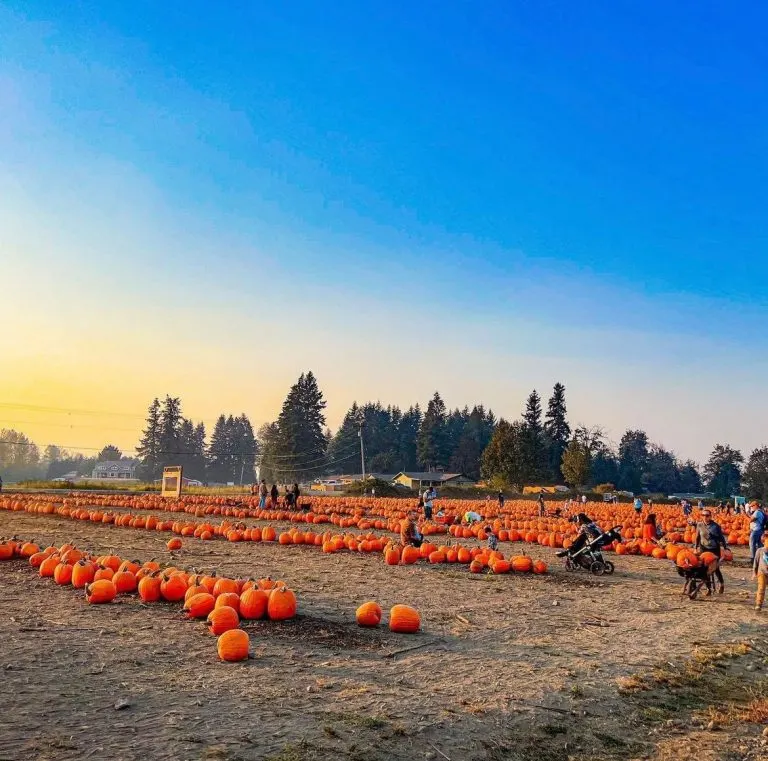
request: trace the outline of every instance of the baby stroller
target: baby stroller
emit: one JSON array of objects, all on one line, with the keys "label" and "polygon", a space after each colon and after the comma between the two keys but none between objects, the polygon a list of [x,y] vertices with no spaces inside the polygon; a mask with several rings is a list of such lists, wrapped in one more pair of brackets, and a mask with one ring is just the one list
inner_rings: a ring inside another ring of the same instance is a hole
[{"label": "baby stroller", "polygon": [[706,588],[706,596],[714,594],[714,576],[719,567],[719,559],[712,552],[704,552],[698,558],[692,557],[688,552],[676,565],[678,574],[685,580],[682,594],[694,601],[702,589]]},{"label": "baby stroller", "polygon": [[619,532],[620,526],[616,526],[606,532],[601,533],[587,542],[581,547],[575,550],[569,548],[557,553],[558,558],[563,556],[566,570],[572,571],[581,568],[588,570],[594,575],[612,574],[615,569],[614,564],[603,557],[602,548],[612,543],[621,541],[621,536]]}]

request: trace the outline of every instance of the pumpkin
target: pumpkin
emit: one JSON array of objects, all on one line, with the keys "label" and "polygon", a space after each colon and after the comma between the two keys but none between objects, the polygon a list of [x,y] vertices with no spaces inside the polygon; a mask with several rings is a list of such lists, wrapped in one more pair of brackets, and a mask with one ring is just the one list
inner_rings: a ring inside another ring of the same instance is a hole
[{"label": "pumpkin", "polygon": [[205,593],[209,593],[208,589],[201,585],[195,585],[193,584],[187,588],[184,598],[185,603],[192,597],[197,594]]},{"label": "pumpkin", "polygon": [[546,563],[542,560],[538,560],[533,563],[532,569],[534,574],[543,574],[547,573],[548,567]]},{"label": "pumpkin", "polygon": [[403,548],[401,555],[401,560],[402,564],[407,565],[416,563],[419,559],[421,557],[419,549],[409,545]]},{"label": "pumpkin", "polygon": [[482,561],[478,560],[479,559],[474,559],[470,564],[469,569],[471,573],[477,574],[482,572],[484,567]]},{"label": "pumpkin", "polygon": [[86,599],[89,604],[99,604],[108,603],[113,600],[117,593],[114,583],[111,580],[104,579],[95,581],[85,587]]},{"label": "pumpkin", "polygon": [[20,555],[24,558],[29,558],[33,555],[39,552],[41,548],[36,544],[31,542],[27,542],[21,545],[20,551]]},{"label": "pumpkin", "polygon": [[41,577],[53,577],[56,567],[60,564],[60,559],[58,555],[51,555],[43,560],[39,567],[39,573]]},{"label": "pumpkin", "polygon": [[382,617],[382,609],[375,601],[370,601],[361,605],[356,611],[356,620],[359,626],[368,627],[374,627],[379,625]]},{"label": "pumpkin", "polygon": [[297,610],[297,601],[293,591],[282,585],[270,591],[267,607],[267,615],[270,620],[286,620],[295,617]]},{"label": "pumpkin", "polygon": [[219,658],[224,661],[233,662],[241,661],[247,659],[249,655],[249,637],[247,633],[241,629],[230,629],[221,634],[218,638],[217,643],[217,650]]},{"label": "pumpkin", "polygon": [[218,608],[214,608],[207,616],[207,621],[210,631],[215,635],[219,635],[225,632],[238,627],[240,622],[238,614],[234,609],[227,606],[223,606]]},{"label": "pumpkin", "polygon": [[392,632],[401,633],[416,633],[419,629],[421,625],[419,612],[410,606],[398,604],[392,607],[390,611],[389,622],[389,627]]},{"label": "pumpkin", "polygon": [[266,591],[256,588],[250,588],[243,592],[239,599],[240,614],[243,619],[253,620],[263,618],[267,610],[269,595]]},{"label": "pumpkin", "polygon": [[210,593],[202,592],[193,596],[186,600],[184,607],[187,617],[192,618],[206,618],[214,610],[216,603],[216,599]]},{"label": "pumpkin", "polygon": [[72,586],[78,589],[83,588],[94,580],[96,568],[94,564],[86,560],[79,560],[73,567],[71,580]]},{"label": "pumpkin", "polygon": [[511,567],[511,563],[507,560],[502,559],[498,559],[493,562],[491,569],[494,574],[502,574],[510,572]]},{"label": "pumpkin", "polygon": [[119,571],[111,578],[119,594],[134,592],[137,588],[138,583],[135,574],[129,571],[125,570],[123,571]]},{"label": "pumpkin", "polygon": [[9,560],[13,558],[15,551],[15,545],[11,542],[3,542],[0,546],[0,560]]},{"label": "pumpkin", "polygon": [[103,579],[110,580],[114,577],[114,572],[112,568],[108,566],[99,566],[94,575],[94,581],[102,580]]},{"label": "pumpkin", "polygon": [[517,556],[512,558],[511,562],[512,564],[512,569],[516,572],[531,572],[533,569],[533,562],[531,558],[527,556]]},{"label": "pumpkin", "polygon": [[225,593],[233,593],[237,594],[239,591],[239,586],[236,580],[223,577],[217,580],[214,586],[212,593],[215,597]]},{"label": "pumpkin", "polygon": [[181,549],[183,545],[181,539],[177,537],[174,537],[167,542],[166,546],[169,551],[176,551]]},{"label": "pumpkin", "polygon": [[162,580],[156,571],[138,581],[138,592],[140,599],[144,602],[155,602],[159,600],[161,595],[161,588]]},{"label": "pumpkin", "polygon": [[72,566],[61,561],[54,570],[53,578],[56,583],[60,585],[66,585],[71,582],[72,574]]},{"label": "pumpkin", "polygon": [[177,602],[183,600],[187,589],[187,582],[184,576],[179,573],[173,573],[161,582],[160,589],[160,594],[163,599],[169,602]]},{"label": "pumpkin", "polygon": [[234,592],[226,592],[215,598],[215,608],[226,606],[233,608],[239,615],[240,601],[240,595]]},{"label": "pumpkin", "polygon": [[398,565],[400,561],[400,551],[398,547],[392,545],[388,547],[384,554],[385,563],[388,565]]},{"label": "pumpkin", "polygon": [[706,551],[701,553],[699,557],[700,562],[705,565],[709,565],[716,561],[717,561],[717,556],[711,552]]},{"label": "pumpkin", "polygon": [[38,552],[29,557],[29,564],[35,568],[39,568],[42,563],[48,556],[45,552]]}]

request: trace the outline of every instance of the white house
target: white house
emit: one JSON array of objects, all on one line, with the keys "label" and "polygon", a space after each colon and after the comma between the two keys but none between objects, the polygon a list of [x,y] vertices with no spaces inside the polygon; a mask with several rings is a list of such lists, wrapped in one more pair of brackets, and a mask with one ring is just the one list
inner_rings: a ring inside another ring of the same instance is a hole
[{"label": "white house", "polygon": [[97,463],[92,473],[92,478],[96,480],[110,480],[114,479],[129,480],[136,480],[136,471],[137,461],[129,459],[123,459],[118,461],[105,461]]}]

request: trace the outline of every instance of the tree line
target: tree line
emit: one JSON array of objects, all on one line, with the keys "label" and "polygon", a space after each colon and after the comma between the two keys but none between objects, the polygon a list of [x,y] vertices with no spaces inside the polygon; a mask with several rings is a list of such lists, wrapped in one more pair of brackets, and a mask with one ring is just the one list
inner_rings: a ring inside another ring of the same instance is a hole
[{"label": "tree line", "polygon": [[[614,448],[601,427],[570,426],[563,383],[555,383],[545,408],[537,390],[531,392],[518,419],[510,421],[496,416],[482,404],[449,410],[437,391],[423,410],[417,402],[405,409],[372,401],[352,404],[335,434],[326,427],[326,401],[312,372],[303,373],[287,394],[277,419],[264,425],[255,433],[247,415],[219,415],[208,442],[204,424],[184,417],[179,397],[152,400],[137,449],[137,476],[146,482],[159,478],[165,465],[182,465],[187,476],[206,482],[251,483],[258,464],[262,478],[277,483],[303,482],[329,474],[354,473],[360,470],[360,433],[364,438],[367,472],[393,474],[400,471],[437,470],[461,473],[475,480],[484,479],[492,488],[519,489],[526,485],[565,483],[573,488],[586,489],[608,484],[619,490],[660,494],[712,492],[722,500],[743,491],[750,498],[768,499],[768,447],[756,448],[747,459],[729,444],[717,444],[702,469],[690,459],[684,461],[639,430],[627,430]],[[72,472],[89,477],[97,461],[122,458],[122,452],[109,444],[93,459],[50,445],[42,451],[23,434],[12,430],[0,431],[0,473],[8,480],[39,477],[56,478]]]}]

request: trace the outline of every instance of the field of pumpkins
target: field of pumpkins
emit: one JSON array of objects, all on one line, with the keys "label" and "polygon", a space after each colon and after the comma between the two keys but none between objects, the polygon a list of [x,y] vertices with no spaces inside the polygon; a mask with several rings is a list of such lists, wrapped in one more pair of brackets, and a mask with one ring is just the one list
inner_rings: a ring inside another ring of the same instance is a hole
[{"label": "field of pumpkins", "polygon": [[[290,738],[309,737],[316,746],[341,748],[343,738],[362,732],[375,744],[378,721],[358,719],[354,733],[338,715],[370,716],[374,702],[393,725],[407,728],[425,711],[453,710],[462,732],[441,718],[437,722],[445,752],[480,728],[461,724],[466,704],[495,706],[500,697],[488,685],[488,671],[534,701],[543,701],[580,650],[595,650],[595,624],[610,627],[610,647],[599,654],[619,673],[632,665],[639,611],[680,593],[674,562],[678,554],[689,555],[691,528],[678,508],[656,509],[664,543],[644,539],[642,523],[629,507],[589,504],[585,510],[604,527],[619,525],[623,541],[608,548],[618,568],[610,580],[565,570],[554,553],[574,540],[576,528],[563,517],[538,517],[535,503],[511,500],[501,513],[495,503],[438,500],[441,519],[417,524],[425,539],[420,548],[400,545],[400,525],[413,504],[399,500],[363,498],[309,498],[297,512],[276,506],[261,510],[255,500],[190,496],[174,501],[153,496],[3,493],[0,502],[0,576],[4,581],[6,618],[0,617],[0,636],[8,643],[5,667],[13,688],[6,698],[15,712],[24,711],[26,688],[41,696],[62,693],[61,712],[44,725],[21,721],[8,758],[28,746],[28,757],[86,757],[90,731],[71,724],[67,712],[77,684],[88,685],[81,699],[93,716],[127,702],[148,728],[146,736],[109,725],[110,747],[124,743],[118,757],[133,758],[134,746],[150,756],[162,741],[177,749],[168,758],[204,758],[188,735],[155,724],[178,700],[166,694],[165,683],[180,691],[179,704],[209,742],[254,720],[250,708],[257,705],[260,740],[276,758],[289,741],[271,730],[275,724]],[[70,754],[24,745],[32,735],[52,733],[56,719],[69,727],[66,743],[74,743]],[[690,623],[686,613],[672,604],[667,618],[654,621],[676,643]],[[747,540],[744,516],[724,516],[720,520],[737,555]],[[559,663],[536,648],[543,636],[559,643]],[[484,518],[470,527],[453,520],[470,509]],[[498,538],[498,549],[488,550],[486,527]],[[717,626],[727,626],[729,612],[720,606]],[[417,686],[427,680],[432,684],[428,696]],[[703,637],[709,621],[696,624]]]}]

